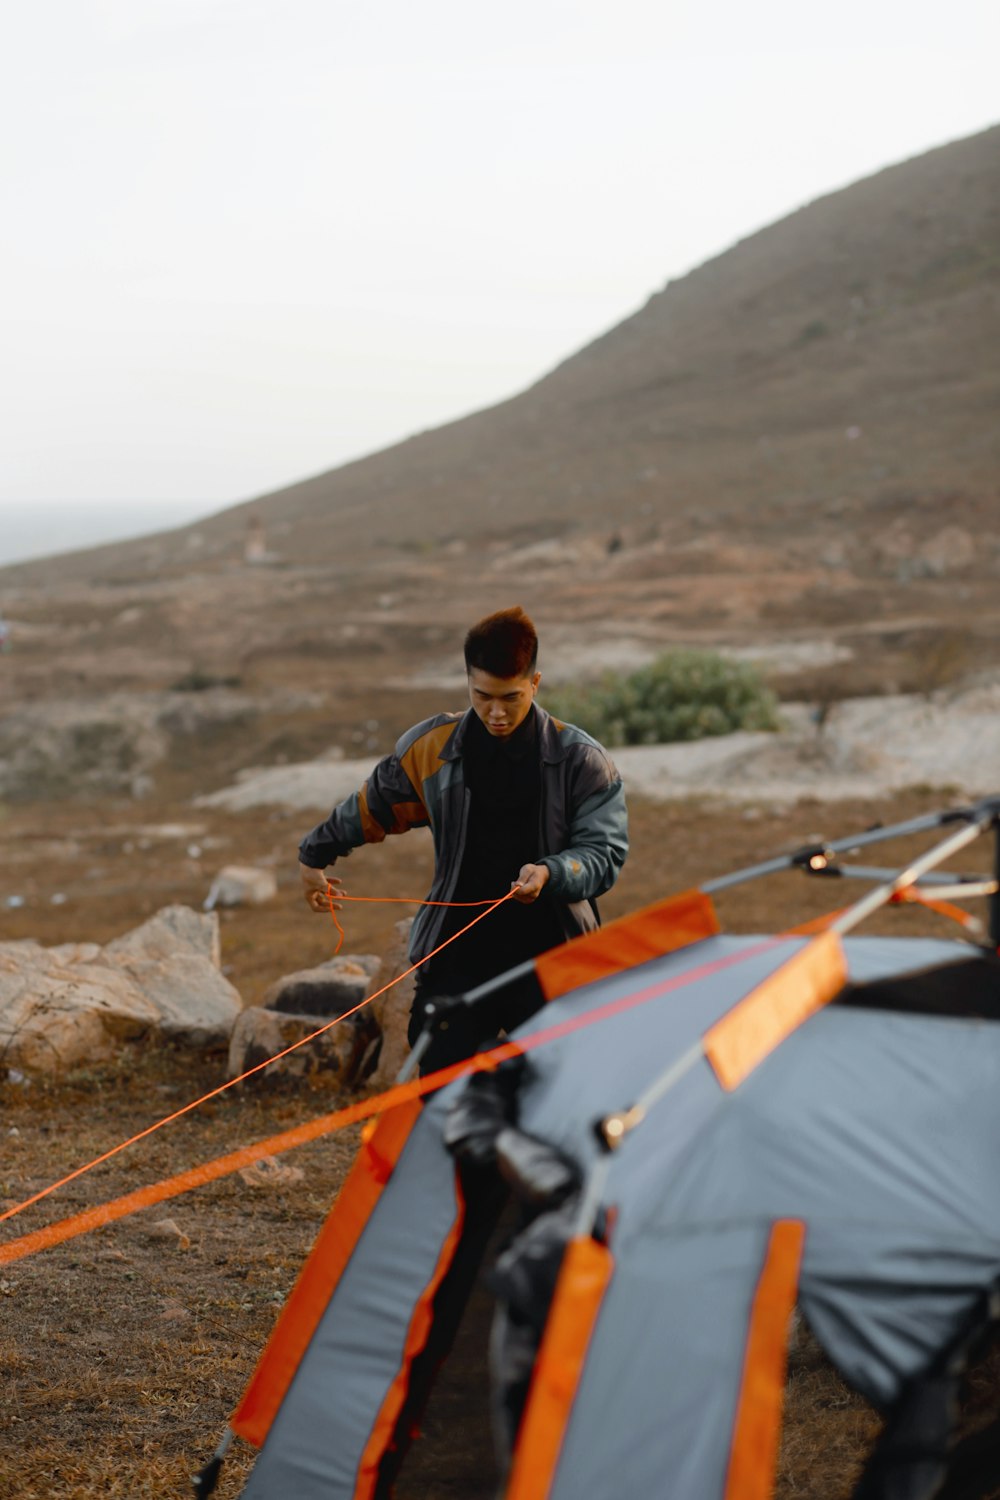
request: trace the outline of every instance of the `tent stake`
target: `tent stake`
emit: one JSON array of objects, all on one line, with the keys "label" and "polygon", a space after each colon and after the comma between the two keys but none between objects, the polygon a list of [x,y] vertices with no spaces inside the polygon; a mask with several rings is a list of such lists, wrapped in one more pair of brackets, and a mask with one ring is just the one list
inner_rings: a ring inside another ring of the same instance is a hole
[{"label": "tent stake", "polygon": [[228,1425],[213,1456],[197,1475],[192,1476],[192,1484],[195,1495],[200,1500],[212,1494],[217,1484],[224,1459],[235,1434]]}]

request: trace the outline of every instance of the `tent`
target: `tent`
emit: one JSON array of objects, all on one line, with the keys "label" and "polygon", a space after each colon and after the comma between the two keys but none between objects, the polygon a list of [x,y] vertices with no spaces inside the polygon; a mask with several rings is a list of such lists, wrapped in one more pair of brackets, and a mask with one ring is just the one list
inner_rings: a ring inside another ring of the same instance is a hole
[{"label": "tent", "polygon": [[[886,1415],[886,1426],[855,1495],[866,1500],[986,1495],[1000,1471],[1000,1439],[955,1446],[951,1429],[954,1388],[965,1355],[994,1315],[1000,1283],[1000,903],[996,878],[954,875],[937,867],[983,832],[1000,841],[1000,799],[797,852],[666,901],[551,952],[464,998],[495,1028],[498,1015],[533,1012],[501,1050],[478,1056],[473,1074],[375,1121],[229,1427],[261,1450],[244,1491],[249,1500],[370,1500],[391,1494],[428,1393],[506,1197],[516,1204],[491,1282],[498,1300],[489,1356],[505,1500],[607,1500],[625,1494],[684,1500],[764,1500],[772,1491],[781,1420],[788,1325],[795,1306],[842,1376]],[[720,931],[712,890],[792,865],[825,878],[863,875],[875,888],[821,931],[737,936]],[[983,941],[856,934],[863,917],[904,893],[938,904],[987,895],[990,932]],[[902,872],[844,864],[839,856],[878,839],[945,828],[948,836]]]}]

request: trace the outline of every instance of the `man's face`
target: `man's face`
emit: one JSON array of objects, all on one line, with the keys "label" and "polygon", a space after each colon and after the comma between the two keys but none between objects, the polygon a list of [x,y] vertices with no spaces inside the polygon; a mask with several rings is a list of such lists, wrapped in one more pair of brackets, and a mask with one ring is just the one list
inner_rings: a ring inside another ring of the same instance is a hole
[{"label": "man's face", "polygon": [[471,706],[491,735],[497,738],[508,738],[522,723],[531,709],[541,678],[540,673],[524,677],[506,678],[494,677],[480,668],[470,668],[468,675]]}]

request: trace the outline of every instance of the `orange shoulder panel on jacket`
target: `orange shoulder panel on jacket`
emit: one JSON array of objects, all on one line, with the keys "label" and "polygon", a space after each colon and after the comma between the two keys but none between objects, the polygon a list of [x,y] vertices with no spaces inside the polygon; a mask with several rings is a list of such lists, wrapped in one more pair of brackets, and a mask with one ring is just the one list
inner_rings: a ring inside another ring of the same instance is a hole
[{"label": "orange shoulder panel on jacket", "polygon": [[386,1112],[366,1131],[358,1155],[263,1352],[249,1384],[229,1426],[254,1446],[261,1447],[341,1275],[350,1259],[423,1107],[419,1099],[414,1099]]},{"label": "orange shoulder panel on jacket", "polygon": [[440,757],[440,752],[451,738],[461,720],[457,719],[436,727],[421,735],[403,755],[400,763],[419,797],[423,782],[438,770],[443,763]]},{"label": "orange shoulder panel on jacket", "polygon": [[661,901],[541,955],[535,961],[536,974],[545,999],[551,1001],[576,988],[715,935],[721,930],[712,900],[699,890],[691,890]]},{"label": "orange shoulder panel on jacket", "polygon": [[358,810],[365,843],[379,843],[385,840],[386,831],[370,811],[367,795],[367,783],[364,783],[358,794]]}]

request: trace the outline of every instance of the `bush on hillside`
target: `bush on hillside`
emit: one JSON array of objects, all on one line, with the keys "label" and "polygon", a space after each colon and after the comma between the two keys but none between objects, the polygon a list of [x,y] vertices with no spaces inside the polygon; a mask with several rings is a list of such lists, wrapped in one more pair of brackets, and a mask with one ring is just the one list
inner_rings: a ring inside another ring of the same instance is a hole
[{"label": "bush on hillside", "polygon": [[708,651],[676,650],[662,655],[655,662],[623,678],[607,672],[598,681],[579,686],[566,686],[545,694],[545,706],[556,718],[577,724],[607,746],[636,745],[686,741],[743,730],[774,730],[778,728],[777,701],[753,667]]}]

